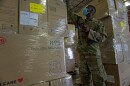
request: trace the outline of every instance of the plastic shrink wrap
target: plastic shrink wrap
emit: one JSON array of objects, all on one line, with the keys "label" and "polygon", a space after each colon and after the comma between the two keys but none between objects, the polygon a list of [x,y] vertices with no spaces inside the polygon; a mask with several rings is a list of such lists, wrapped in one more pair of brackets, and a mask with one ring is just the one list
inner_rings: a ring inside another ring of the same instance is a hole
[{"label": "plastic shrink wrap", "polygon": [[[110,86],[126,86],[130,85],[130,67],[130,56],[129,51],[130,53],[129,36],[129,29],[127,15],[127,9],[126,11],[125,7],[121,8],[120,5],[123,6],[125,6],[120,2],[122,0],[115,0],[116,11],[111,13],[109,17],[106,17],[100,20],[104,23],[108,37],[107,39],[103,44],[102,42],[101,49],[102,59],[106,70],[107,76],[107,85]],[[119,7],[117,6],[118,4],[119,6]]]},{"label": "plastic shrink wrap", "polygon": [[[103,61],[105,63],[110,63],[117,64],[125,61],[129,59],[128,50],[129,52],[128,45],[129,34],[128,31],[129,31],[126,25],[125,24],[124,18],[121,18],[116,15],[113,15],[113,16],[102,19],[102,23],[103,22],[106,29],[106,30],[108,36],[107,40],[103,43],[102,42],[101,49]],[[128,55],[126,56],[124,56],[124,53]]]},{"label": "plastic shrink wrap", "polygon": [[[22,86],[35,85],[35,84],[44,82],[60,78],[66,76],[66,68],[64,46],[64,35],[59,31],[58,33],[63,35],[56,35],[56,33],[53,34],[55,35],[48,34],[49,28],[50,30],[49,25],[53,25],[47,21],[50,21],[48,16],[47,17],[49,4],[48,3],[51,0],[18,0],[20,1],[14,0],[13,1],[7,0],[1,0],[0,3],[0,11],[4,10],[0,14],[5,12],[7,12],[3,15],[8,17],[3,17],[4,19],[0,18],[1,25],[0,30],[0,59],[1,57],[0,64],[0,68],[3,70],[0,70],[0,86],[10,85],[11,86]],[[59,23],[58,24],[56,23],[54,28],[58,28],[60,27],[56,25],[62,24],[60,25],[66,26],[67,20],[67,18],[65,18],[65,13],[63,19],[64,20],[62,20],[60,16],[61,14],[58,15],[56,20],[53,22],[58,22],[58,18],[63,21]],[[63,4],[64,3],[60,0],[52,1],[56,4]],[[64,5],[59,5],[61,6],[66,10]],[[12,20],[7,21],[6,19],[10,19]],[[62,30],[66,29],[67,27],[66,28],[62,28]],[[9,11],[10,14],[6,13]],[[49,14],[53,17],[54,15]],[[56,12],[59,11],[60,10],[56,10]],[[19,4],[19,8],[18,10],[18,6]],[[58,5],[53,5],[56,6]],[[19,14],[19,19],[18,17]],[[54,20],[53,18],[52,21]],[[19,24],[19,29],[18,27]]]},{"label": "plastic shrink wrap", "polygon": [[[116,8],[116,11],[111,12],[110,16],[106,17],[100,20],[103,22],[106,29],[106,30],[108,37],[106,41],[101,45],[101,50],[104,64],[105,63],[117,64],[123,62],[128,61],[130,60],[129,55],[130,57],[129,52],[129,29],[127,16],[126,12],[127,14],[127,11],[124,6],[121,10],[117,7],[117,3],[121,3],[122,7],[123,6],[125,5],[124,4],[117,0],[115,4]],[[119,12],[117,11],[121,11],[119,10],[123,11],[123,15],[119,15]],[[108,0],[111,1],[113,0]]]},{"label": "plastic shrink wrap", "polygon": [[129,70],[130,66],[130,62],[123,62],[119,64],[107,64],[103,65],[105,66],[105,68],[107,75],[107,86],[129,86],[130,84],[130,74],[129,76],[130,72],[130,68]]},{"label": "plastic shrink wrap", "polygon": [[67,29],[68,29],[67,24],[67,13],[66,4],[62,1],[64,0],[48,0],[48,31],[49,35],[53,36],[57,36],[62,37],[60,36],[65,37],[67,37],[68,32]]},{"label": "plastic shrink wrap", "polygon": [[73,86],[72,81],[72,77],[69,75],[67,75],[67,76],[60,79],[55,80],[50,82],[50,85],[53,86]]},{"label": "plastic shrink wrap", "polygon": [[7,33],[17,33],[18,31],[18,0],[12,0],[14,1],[10,0],[0,0],[0,32]]},{"label": "plastic shrink wrap", "polygon": [[42,83],[32,84],[34,85],[28,85],[31,86],[49,86],[49,82],[40,82]]},{"label": "plastic shrink wrap", "polygon": [[47,6],[48,5],[47,2],[49,0],[19,0],[19,32],[20,34],[37,35],[41,35],[45,32],[47,32],[47,14],[48,16],[47,9],[48,9]]},{"label": "plastic shrink wrap", "polygon": [[19,33],[25,34],[38,35],[45,35],[42,33],[46,32],[50,35],[53,36],[62,37],[66,37],[68,32],[67,31],[67,17],[66,4],[61,0],[20,0],[20,7],[19,11],[20,19],[19,18],[20,22],[19,29]]},{"label": "plastic shrink wrap", "polygon": [[66,65],[66,71],[69,72],[74,72],[75,70],[75,26],[71,24],[68,24],[68,37],[65,37],[64,41],[65,39],[65,51]]},{"label": "plastic shrink wrap", "polygon": [[37,83],[42,81],[46,81],[58,78],[64,77],[66,74],[66,70],[64,54],[64,40],[63,38],[59,38],[47,36],[38,36],[24,35],[18,34],[14,35],[0,34],[0,59],[1,57],[0,64],[1,65],[0,68],[3,70],[0,70],[0,76],[1,80],[0,84],[4,84],[4,82],[14,80],[16,80],[14,84],[10,84],[10,86],[26,86],[28,85]]}]

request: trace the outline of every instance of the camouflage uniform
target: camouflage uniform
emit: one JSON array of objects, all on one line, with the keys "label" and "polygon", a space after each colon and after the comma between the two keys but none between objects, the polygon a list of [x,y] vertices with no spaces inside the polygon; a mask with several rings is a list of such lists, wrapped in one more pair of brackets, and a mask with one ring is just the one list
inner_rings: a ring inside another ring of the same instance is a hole
[{"label": "camouflage uniform", "polygon": [[93,86],[93,82],[94,84],[94,86],[106,86],[105,83],[106,77],[106,73],[103,65],[101,59],[101,55],[99,46],[101,42],[102,43],[105,40],[107,36],[105,32],[105,29],[102,23],[102,22],[95,20],[84,20],[81,18],[79,19],[77,23],[77,19],[78,19],[76,15],[72,14],[71,15],[71,16],[75,24],[81,26],[79,25],[83,25],[85,24],[89,26],[90,31],[87,33],[82,30],[82,28],[79,28],[78,31],[78,49],[80,56],[80,65],[79,63],[80,67],[79,69],[80,71],[80,77],[83,84],[83,86]]}]

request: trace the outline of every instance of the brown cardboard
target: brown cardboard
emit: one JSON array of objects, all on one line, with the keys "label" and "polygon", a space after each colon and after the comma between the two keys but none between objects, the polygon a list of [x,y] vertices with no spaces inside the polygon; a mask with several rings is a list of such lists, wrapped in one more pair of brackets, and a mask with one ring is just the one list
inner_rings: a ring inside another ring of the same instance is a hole
[{"label": "brown cardboard", "polygon": [[65,51],[66,65],[66,71],[69,72],[74,72],[75,70],[75,56],[76,58],[75,51],[75,46],[76,48],[75,44],[75,40],[76,42],[75,37],[75,26],[71,24],[68,24],[68,37],[65,38]]},{"label": "brown cardboard", "polygon": [[114,16],[104,18],[100,20],[103,22],[103,23],[105,27],[105,30],[107,34],[107,38],[101,45],[101,50],[103,61],[103,63],[117,64],[123,62],[128,61],[130,60],[129,55],[130,57],[129,50],[129,29],[127,28],[127,24],[125,22],[124,18],[122,18],[116,15],[112,15]]},{"label": "brown cardboard", "polygon": [[66,59],[66,71],[69,72],[74,72],[75,70],[75,59],[74,58],[72,59]]},{"label": "brown cardboard", "polygon": [[24,35],[2,35],[2,34],[0,35],[1,39],[5,40],[3,44],[0,44],[0,59],[1,57],[0,64],[0,68],[3,70],[0,70],[0,83],[2,84],[5,82],[9,81],[13,81],[15,83],[10,84],[10,86],[25,86],[30,85],[44,81],[52,80],[58,78],[64,77],[66,74],[65,62],[64,53],[64,47],[63,43],[64,39],[63,38],[59,38],[46,36],[42,36]]},{"label": "brown cardboard", "polygon": [[130,68],[129,70],[130,66],[129,62],[122,62],[124,63],[116,64],[106,64],[104,65],[107,75],[107,82],[108,86],[115,86],[113,85],[118,86],[128,86],[130,83],[130,79],[129,81],[130,75],[129,76],[130,72]]},{"label": "brown cardboard", "polygon": [[49,35],[54,36],[58,36],[62,37],[60,36],[64,37],[65,36],[66,38],[67,34],[67,11],[65,3],[61,0],[48,0],[48,31]]},{"label": "brown cardboard", "polygon": [[103,61],[103,63],[110,63],[115,64],[120,63],[124,61],[124,57],[122,51],[123,51],[122,48],[122,43],[120,39],[121,38],[121,34],[120,31],[122,31],[118,29],[122,28],[118,25],[119,21],[115,20],[117,21],[112,21],[116,19],[111,20],[113,19],[110,17],[106,17],[108,18],[105,18],[101,20],[103,23],[104,24],[107,35],[108,36],[106,41],[101,44],[101,49],[100,47]]},{"label": "brown cardboard", "polygon": [[55,80],[54,80],[50,82],[50,86],[73,86],[72,81],[72,77],[69,75],[67,76],[66,77]]},{"label": "brown cardboard", "polygon": [[0,32],[9,33],[17,33],[18,31],[18,0],[12,0],[14,1],[10,0],[0,0]]},{"label": "brown cardboard", "polygon": [[[47,33],[47,2],[48,1],[44,0],[44,2],[40,0],[20,0],[20,6],[19,13],[20,17],[19,15],[20,20],[19,27],[19,33],[22,34],[26,34],[30,35],[28,34],[35,35],[45,35],[43,34]],[[37,5],[42,5],[43,7],[43,13],[37,12],[32,12],[30,7],[30,3],[39,4]]]},{"label": "brown cardboard", "polygon": [[[99,19],[107,15],[109,11],[107,3],[107,0],[103,0],[105,1],[101,0],[95,5],[93,6],[95,6],[97,11],[96,12],[95,16],[94,17],[98,19]],[[99,0],[97,0],[97,1],[98,1]],[[95,0],[95,2],[96,2],[96,1]]]},{"label": "brown cardboard", "polygon": [[32,86],[49,86],[49,82],[45,82],[43,83],[36,84],[34,85],[29,85]]}]

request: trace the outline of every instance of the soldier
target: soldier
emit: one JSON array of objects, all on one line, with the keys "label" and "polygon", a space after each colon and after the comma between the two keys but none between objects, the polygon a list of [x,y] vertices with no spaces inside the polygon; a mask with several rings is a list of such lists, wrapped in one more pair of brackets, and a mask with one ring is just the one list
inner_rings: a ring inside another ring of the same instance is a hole
[{"label": "soldier", "polygon": [[90,5],[89,5],[83,9],[83,15],[87,16],[85,20],[75,14],[74,14],[71,12],[69,12],[69,16],[70,14],[74,24],[79,26],[80,28],[78,30],[78,51],[80,55],[80,65],[79,69],[81,82],[82,82],[82,86],[106,86],[106,82],[105,84],[106,78],[106,73],[103,65],[101,59],[101,55],[99,46],[106,38],[107,37],[103,23],[97,20],[93,20],[93,16],[96,12],[96,8],[94,6]]}]

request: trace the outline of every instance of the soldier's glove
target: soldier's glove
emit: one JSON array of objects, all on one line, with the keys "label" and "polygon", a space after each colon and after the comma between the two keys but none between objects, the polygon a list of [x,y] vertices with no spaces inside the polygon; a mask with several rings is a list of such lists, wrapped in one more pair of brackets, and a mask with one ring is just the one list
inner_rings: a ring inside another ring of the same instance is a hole
[{"label": "soldier's glove", "polygon": [[90,30],[88,26],[87,25],[83,25],[82,27],[82,31],[86,33],[89,33]]}]

